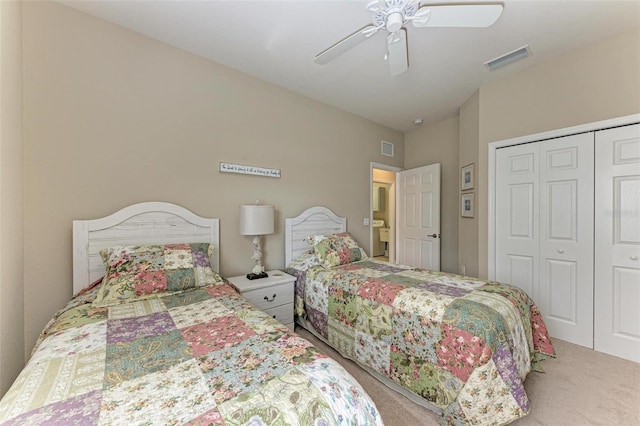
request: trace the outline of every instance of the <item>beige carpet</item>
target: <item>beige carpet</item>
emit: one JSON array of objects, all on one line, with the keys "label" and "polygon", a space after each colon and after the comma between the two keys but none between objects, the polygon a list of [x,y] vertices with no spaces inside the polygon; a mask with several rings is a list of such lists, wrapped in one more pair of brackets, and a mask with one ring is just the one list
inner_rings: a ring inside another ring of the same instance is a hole
[{"label": "beige carpet", "polygon": [[[542,362],[546,373],[530,373],[525,382],[525,386],[531,405],[531,414],[511,424],[520,426],[529,425],[567,425],[640,426],[640,364],[604,354],[559,340],[552,340],[557,353],[557,358]],[[437,425],[437,415],[386,387],[352,362],[344,358],[310,333],[300,327],[296,327],[296,332],[313,343],[322,352],[340,362],[365,388],[375,402],[386,426],[429,425]]]}]

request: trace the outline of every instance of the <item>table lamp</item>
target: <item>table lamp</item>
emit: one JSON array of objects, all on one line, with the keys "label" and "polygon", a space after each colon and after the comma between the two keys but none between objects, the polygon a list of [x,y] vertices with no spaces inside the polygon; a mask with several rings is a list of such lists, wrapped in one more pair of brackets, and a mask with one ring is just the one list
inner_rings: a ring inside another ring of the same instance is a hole
[{"label": "table lamp", "polygon": [[256,263],[251,273],[247,274],[247,279],[253,280],[254,279],[264,278],[268,276],[262,264],[262,236],[274,233],[274,207],[270,205],[262,205],[258,202],[254,205],[240,205],[240,217],[239,226],[241,234],[254,236],[253,242],[254,246],[254,251],[251,257]]}]

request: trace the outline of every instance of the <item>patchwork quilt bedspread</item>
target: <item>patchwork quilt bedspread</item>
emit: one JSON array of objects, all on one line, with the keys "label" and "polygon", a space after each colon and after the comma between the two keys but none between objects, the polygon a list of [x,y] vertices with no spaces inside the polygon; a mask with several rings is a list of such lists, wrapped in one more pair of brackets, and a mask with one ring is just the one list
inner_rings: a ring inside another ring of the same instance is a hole
[{"label": "patchwork quilt bedspread", "polygon": [[29,362],[0,403],[0,425],[68,424],[133,425],[137,424],[224,425],[372,425],[383,424],[375,405],[358,383],[336,362],[320,354],[313,346],[267,315],[248,304],[227,282],[167,296],[102,308],[93,308],[90,302],[95,298],[96,288],[79,294],[52,319],[41,336]]},{"label": "patchwork quilt bedspread", "polygon": [[539,370],[538,361],[555,355],[545,324],[535,303],[521,290],[513,286],[456,275],[413,268],[369,259],[327,269],[306,259],[294,260],[287,272],[296,276],[296,315],[303,317],[314,330],[345,356],[377,372],[411,392],[422,397],[442,410],[441,422],[451,424],[505,424],[526,415],[531,409],[522,382],[532,369]]}]

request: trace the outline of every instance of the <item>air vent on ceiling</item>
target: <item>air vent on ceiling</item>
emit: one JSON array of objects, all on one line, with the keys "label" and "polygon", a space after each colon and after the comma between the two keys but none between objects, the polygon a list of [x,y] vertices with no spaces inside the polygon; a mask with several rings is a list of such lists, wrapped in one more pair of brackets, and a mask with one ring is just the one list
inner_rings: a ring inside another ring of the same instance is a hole
[{"label": "air vent on ceiling", "polygon": [[530,49],[528,45],[524,46],[494,59],[489,61],[484,64],[491,72],[496,69],[510,64],[521,59],[524,59],[532,54]]},{"label": "air vent on ceiling", "polygon": [[385,141],[381,141],[381,151],[382,155],[393,157],[394,155],[394,147],[393,143]]}]

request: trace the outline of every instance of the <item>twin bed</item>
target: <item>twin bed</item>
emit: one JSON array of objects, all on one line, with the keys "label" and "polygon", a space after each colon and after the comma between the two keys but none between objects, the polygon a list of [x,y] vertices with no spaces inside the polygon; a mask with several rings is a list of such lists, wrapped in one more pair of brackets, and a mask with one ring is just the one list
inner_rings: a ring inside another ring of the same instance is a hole
[{"label": "twin bed", "polygon": [[[0,402],[0,424],[185,424],[242,425],[246,424],[355,425],[383,424],[379,412],[362,387],[340,365],[265,313],[252,307],[219,273],[219,220],[199,217],[181,207],[166,203],[141,203],[101,219],[74,222],[74,298],[51,319],[40,336],[29,362]],[[437,273],[372,260],[346,233],[346,220],[319,206],[286,221],[286,270],[296,276],[296,321],[397,391],[440,414],[442,423],[504,424],[527,414],[529,405],[522,383],[528,372],[554,351],[536,304],[515,287],[449,274]]]},{"label": "twin bed", "polygon": [[228,282],[218,275],[219,233],[218,220],[202,218],[180,207],[165,203],[144,203],[129,207],[103,219],[74,222],[74,289],[82,289],[46,326],[28,363],[0,402],[0,425],[96,424],[129,425],[139,424],[238,425],[282,424],[371,425],[383,423],[374,404],[359,384],[336,362],[318,352],[312,345],[266,314],[247,303]]},{"label": "twin bed", "polygon": [[346,231],[346,220],[323,207],[312,207],[297,217],[286,220],[286,254],[287,272],[296,276],[295,305],[297,323],[364,368],[392,388],[441,415],[441,422],[451,424],[505,424],[526,415],[531,408],[522,384],[530,370],[539,370],[539,361],[555,355],[541,315],[534,302],[521,290],[513,286],[458,275],[419,269],[370,259]]}]

